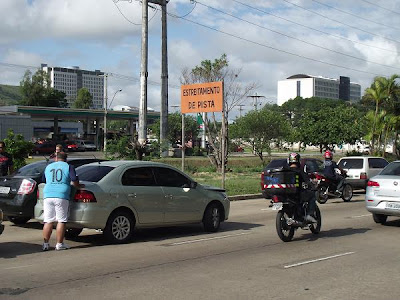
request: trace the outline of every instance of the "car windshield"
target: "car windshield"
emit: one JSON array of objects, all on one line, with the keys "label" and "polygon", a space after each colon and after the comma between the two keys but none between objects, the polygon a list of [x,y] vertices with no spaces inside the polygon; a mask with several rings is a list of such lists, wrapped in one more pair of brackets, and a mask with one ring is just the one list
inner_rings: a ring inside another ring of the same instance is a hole
[{"label": "car windshield", "polygon": [[76,169],[76,173],[79,179],[79,180],[93,182],[97,182],[99,181],[107,175],[110,171],[114,169],[114,167],[97,165],[93,165],[89,166],[82,166]]},{"label": "car windshield", "polygon": [[346,169],[362,169],[363,167],[363,161],[365,161],[361,158],[359,159],[343,159],[339,162],[338,166],[341,168]]},{"label": "car windshield", "polygon": [[393,162],[389,164],[381,171],[380,175],[393,175],[400,176],[400,162]]},{"label": "car windshield", "polygon": [[50,162],[45,161],[41,161],[41,162],[32,163],[18,169],[14,174],[14,175],[27,176],[34,176],[39,175],[43,173],[46,167]]}]

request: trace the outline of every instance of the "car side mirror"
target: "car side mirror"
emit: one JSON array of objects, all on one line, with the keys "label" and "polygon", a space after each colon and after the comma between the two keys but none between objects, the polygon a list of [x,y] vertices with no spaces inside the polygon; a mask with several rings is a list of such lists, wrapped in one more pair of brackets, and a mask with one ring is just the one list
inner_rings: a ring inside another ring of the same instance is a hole
[{"label": "car side mirror", "polygon": [[195,189],[197,186],[197,182],[193,182],[195,181],[191,182],[191,188]]}]

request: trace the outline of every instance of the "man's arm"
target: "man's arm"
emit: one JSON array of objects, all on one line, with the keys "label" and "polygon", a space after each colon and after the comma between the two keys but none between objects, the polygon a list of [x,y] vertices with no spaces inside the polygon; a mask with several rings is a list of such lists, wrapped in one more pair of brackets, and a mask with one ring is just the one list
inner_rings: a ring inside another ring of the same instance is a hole
[{"label": "man's arm", "polygon": [[80,184],[79,181],[79,180],[76,174],[75,168],[71,165],[69,165],[69,169],[70,177],[72,185],[78,189],[80,188],[84,188],[85,186],[84,184]]}]

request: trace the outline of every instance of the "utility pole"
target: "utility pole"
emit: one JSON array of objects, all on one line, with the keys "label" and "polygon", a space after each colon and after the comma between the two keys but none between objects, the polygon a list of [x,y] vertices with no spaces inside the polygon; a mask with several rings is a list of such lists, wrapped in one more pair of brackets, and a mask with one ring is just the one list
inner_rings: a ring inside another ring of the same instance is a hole
[{"label": "utility pole", "polygon": [[161,152],[161,156],[164,157],[168,156],[168,149],[166,144],[167,140],[168,116],[168,66],[167,43],[167,6],[168,0],[162,0],[161,9],[162,7],[162,41],[161,45],[162,51],[162,59],[161,82],[161,100],[160,123],[160,138]]},{"label": "utility pole", "polygon": [[240,104],[239,106],[238,104],[239,110],[239,116],[241,119],[242,115],[243,106],[246,106],[242,104]]},{"label": "utility pole", "polygon": [[107,141],[107,114],[108,96],[108,75],[106,72],[104,75],[104,115],[104,131],[103,129],[104,133],[103,149],[104,153],[106,151]]},{"label": "utility pole", "polygon": [[142,34],[141,57],[141,71],[140,76],[141,92],[140,97],[139,118],[139,122],[138,141],[141,145],[145,145],[147,138],[147,88],[148,66],[148,0],[142,0]]},{"label": "utility pole", "polygon": [[257,110],[258,104],[258,99],[263,98],[265,98],[265,96],[256,95],[258,94],[256,92],[255,95],[250,96],[246,96],[252,98],[253,98],[253,105],[255,108],[255,110]]}]

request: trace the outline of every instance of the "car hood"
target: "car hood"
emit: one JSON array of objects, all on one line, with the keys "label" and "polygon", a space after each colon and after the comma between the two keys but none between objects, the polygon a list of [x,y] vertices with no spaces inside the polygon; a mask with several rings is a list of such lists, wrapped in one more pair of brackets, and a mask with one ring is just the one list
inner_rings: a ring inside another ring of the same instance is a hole
[{"label": "car hood", "polygon": [[225,192],[225,189],[213,186],[207,185],[202,185],[203,188],[207,190],[215,191],[220,192]]}]

